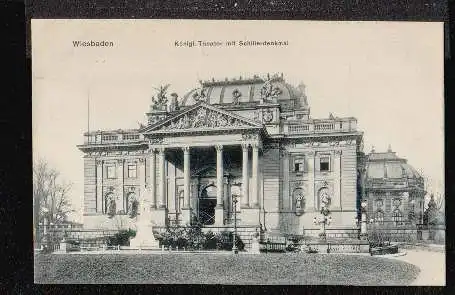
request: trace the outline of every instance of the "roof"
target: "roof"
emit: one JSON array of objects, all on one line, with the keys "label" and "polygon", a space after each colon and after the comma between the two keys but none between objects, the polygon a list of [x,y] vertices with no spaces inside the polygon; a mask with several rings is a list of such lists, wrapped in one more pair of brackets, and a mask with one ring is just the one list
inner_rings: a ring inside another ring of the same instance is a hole
[{"label": "roof", "polygon": [[423,177],[409,164],[408,164],[406,159],[398,157],[395,152],[394,152],[389,149],[387,152],[383,152],[377,153],[373,151],[367,155],[366,160],[366,164],[367,178],[371,179],[410,178],[419,179]]},{"label": "roof", "polygon": [[277,90],[275,98],[276,102],[287,108],[297,109],[302,108],[308,108],[307,98],[304,92],[305,85],[301,84],[297,88],[287,83],[282,76],[276,76],[267,79],[263,79],[256,76],[250,79],[244,79],[241,77],[229,80],[228,79],[222,80],[200,82],[201,86],[190,91],[184,95],[181,104],[183,106],[188,106],[196,104],[200,100],[199,95],[203,90],[204,101],[209,104],[222,104],[249,103],[260,102],[262,98],[261,89],[269,82],[273,91]]}]

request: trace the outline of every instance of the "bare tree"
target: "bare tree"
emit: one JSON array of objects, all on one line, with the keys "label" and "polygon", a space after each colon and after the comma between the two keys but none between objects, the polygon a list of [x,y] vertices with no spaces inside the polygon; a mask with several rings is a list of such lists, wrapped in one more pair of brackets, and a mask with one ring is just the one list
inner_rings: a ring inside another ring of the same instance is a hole
[{"label": "bare tree", "polygon": [[61,179],[58,171],[50,167],[48,163],[44,160],[41,159],[34,163],[33,172],[33,187],[34,225],[35,233],[38,233],[38,229],[39,223],[45,220],[49,223],[58,224],[66,220],[69,213],[74,211],[71,206],[69,198],[69,193],[71,188],[71,184]]}]

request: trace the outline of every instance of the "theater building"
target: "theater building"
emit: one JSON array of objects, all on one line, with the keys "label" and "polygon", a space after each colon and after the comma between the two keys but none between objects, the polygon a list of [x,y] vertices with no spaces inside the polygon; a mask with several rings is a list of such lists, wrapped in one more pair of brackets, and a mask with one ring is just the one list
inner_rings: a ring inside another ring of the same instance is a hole
[{"label": "theater building", "polygon": [[[324,204],[329,207],[332,222],[328,228],[341,230],[354,228],[360,199],[357,177],[363,163],[357,159],[363,148],[363,133],[357,129],[357,120],[352,117],[339,118],[330,114],[325,118],[312,118],[304,84],[290,85],[282,76],[274,75],[266,78],[234,79],[201,81],[197,88],[180,97],[174,93],[167,95],[167,87],[163,87],[155,96],[147,114],[148,123],[136,130],[93,131],[85,134],[85,142],[77,147],[84,153],[84,227],[96,229],[133,226],[137,217],[132,211],[150,210],[151,222],[157,226],[174,224],[185,225],[197,219],[207,227],[233,227],[234,209],[237,214],[237,224],[241,227],[254,229],[261,225],[270,231],[282,234],[317,234],[318,227],[312,224]],[[238,203],[232,202],[238,195]]]},{"label": "theater building", "polygon": [[409,227],[409,225],[421,224],[423,220],[425,190],[423,177],[408,163],[406,159],[398,157],[394,151],[390,148],[385,152],[377,152],[373,149],[366,157],[366,181],[364,187],[365,196],[368,201],[368,205],[367,210],[370,222],[380,226],[392,228]]}]

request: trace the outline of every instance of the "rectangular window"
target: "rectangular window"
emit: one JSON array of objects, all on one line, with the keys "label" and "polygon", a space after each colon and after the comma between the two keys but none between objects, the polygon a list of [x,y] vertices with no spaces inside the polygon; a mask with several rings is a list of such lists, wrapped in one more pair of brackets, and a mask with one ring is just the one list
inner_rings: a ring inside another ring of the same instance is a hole
[{"label": "rectangular window", "polygon": [[305,168],[304,170],[304,160],[303,158],[299,158],[294,161],[294,172],[304,172]]},{"label": "rectangular window", "polygon": [[328,156],[324,156],[320,158],[320,171],[330,171],[330,157]]},{"label": "rectangular window", "polygon": [[137,176],[137,168],[136,164],[131,164],[129,165],[128,166],[128,178],[136,178]]},{"label": "rectangular window", "polygon": [[115,166],[111,165],[112,166],[106,166],[107,178],[113,179],[116,178],[116,171]]},{"label": "rectangular window", "polygon": [[102,141],[114,141],[118,140],[118,136],[116,135],[103,135],[102,137]]},{"label": "rectangular window", "polygon": [[139,140],[140,138],[138,134],[127,134],[123,136],[123,139],[126,140]]}]

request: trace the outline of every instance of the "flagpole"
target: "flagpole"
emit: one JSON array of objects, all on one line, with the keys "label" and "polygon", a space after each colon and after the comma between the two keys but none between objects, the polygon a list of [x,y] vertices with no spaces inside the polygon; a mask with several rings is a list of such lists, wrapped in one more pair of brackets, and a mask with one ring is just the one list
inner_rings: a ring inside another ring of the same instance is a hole
[{"label": "flagpole", "polygon": [[87,106],[87,130],[88,138],[88,142],[90,142],[90,134],[89,136],[90,128],[90,88],[88,88]]}]

